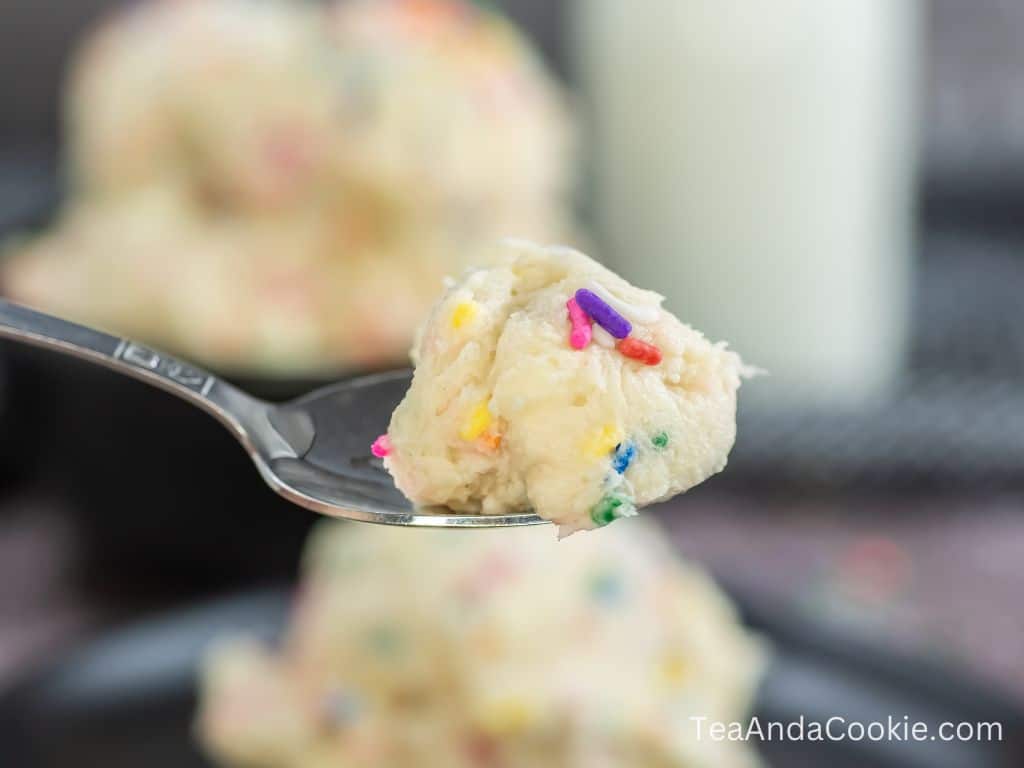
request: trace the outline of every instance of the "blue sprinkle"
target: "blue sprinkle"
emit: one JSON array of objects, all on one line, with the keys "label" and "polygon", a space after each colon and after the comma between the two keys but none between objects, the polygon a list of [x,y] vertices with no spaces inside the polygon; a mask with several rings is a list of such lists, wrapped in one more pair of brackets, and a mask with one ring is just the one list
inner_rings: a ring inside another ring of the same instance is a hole
[{"label": "blue sprinkle", "polygon": [[343,727],[350,724],[358,718],[362,708],[359,697],[350,691],[342,689],[333,689],[326,694],[322,702],[323,714],[327,722],[334,727]]},{"label": "blue sprinkle", "polygon": [[634,458],[636,454],[636,449],[634,444],[630,441],[619,444],[616,448],[612,460],[612,466],[615,471],[620,474],[624,474]]},{"label": "blue sprinkle", "polygon": [[624,591],[624,585],[621,578],[616,572],[604,571],[594,575],[590,582],[590,592],[594,599],[601,603],[611,605],[622,599]]}]

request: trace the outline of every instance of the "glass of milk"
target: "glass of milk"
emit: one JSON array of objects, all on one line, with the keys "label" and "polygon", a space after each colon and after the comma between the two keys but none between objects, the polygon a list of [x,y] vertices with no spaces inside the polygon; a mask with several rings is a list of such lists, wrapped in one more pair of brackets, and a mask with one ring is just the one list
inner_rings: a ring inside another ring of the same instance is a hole
[{"label": "glass of milk", "polygon": [[904,362],[912,249],[919,3],[911,0],[575,0],[570,23],[576,73],[583,88],[595,222],[604,260],[637,284],[667,294],[667,307],[716,339],[725,339],[750,362],[770,372],[748,394],[774,402],[855,405],[884,394],[898,380]]}]

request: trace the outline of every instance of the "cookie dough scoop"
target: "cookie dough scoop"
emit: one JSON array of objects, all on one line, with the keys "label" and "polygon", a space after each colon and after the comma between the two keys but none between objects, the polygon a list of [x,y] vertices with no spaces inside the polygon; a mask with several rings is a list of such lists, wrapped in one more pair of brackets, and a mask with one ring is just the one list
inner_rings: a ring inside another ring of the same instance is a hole
[{"label": "cookie dough scoop", "polygon": [[659,294],[636,288],[586,255],[568,248],[509,241],[488,268],[471,271],[451,286],[435,307],[414,350],[415,373],[410,390],[392,416],[390,427],[376,447],[399,488],[417,504],[439,504],[471,514],[504,515],[533,511],[558,525],[562,534],[599,527],[689,489],[724,468],[736,434],[736,397],[746,367],[724,343],[713,343],[662,308]]}]

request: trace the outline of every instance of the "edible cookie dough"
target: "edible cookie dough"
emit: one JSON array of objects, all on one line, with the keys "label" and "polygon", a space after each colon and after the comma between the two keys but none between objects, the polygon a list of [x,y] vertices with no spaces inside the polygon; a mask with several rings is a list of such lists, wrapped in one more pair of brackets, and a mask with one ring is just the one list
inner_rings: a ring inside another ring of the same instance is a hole
[{"label": "edible cookie dough", "polygon": [[745,719],[762,666],[761,645],[741,628],[732,606],[701,571],[678,560],[655,526],[633,519],[615,528],[559,542],[547,527],[493,531],[410,531],[381,526],[327,524],[310,541],[302,587],[279,652],[247,639],[226,640],[213,650],[204,665],[198,733],[208,752],[223,765],[251,768],[734,768],[757,765],[752,749],[742,742],[697,739],[695,717],[728,722]]},{"label": "edible cookie dough", "polygon": [[512,241],[493,267],[471,272],[450,288],[432,311],[414,351],[415,374],[409,392],[393,414],[388,432],[373,446],[402,492],[419,505],[446,505],[459,511],[495,514],[531,509],[558,525],[563,535],[635,514],[637,508],[675,496],[723,469],[735,436],[736,395],[744,369],[739,357],[722,343],[714,344],[661,308],[661,296],[632,286],[579,251]]}]

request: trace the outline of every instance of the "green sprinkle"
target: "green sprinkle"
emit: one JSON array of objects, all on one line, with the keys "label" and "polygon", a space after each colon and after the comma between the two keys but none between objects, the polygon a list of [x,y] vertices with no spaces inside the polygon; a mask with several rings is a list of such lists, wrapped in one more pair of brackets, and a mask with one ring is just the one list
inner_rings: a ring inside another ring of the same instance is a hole
[{"label": "green sprinkle", "polygon": [[370,630],[367,637],[370,646],[376,653],[386,656],[394,655],[402,650],[403,642],[400,631],[396,628],[392,626],[382,624],[374,627]]},{"label": "green sprinkle", "polygon": [[605,496],[591,509],[591,518],[596,525],[603,526],[612,522],[620,516],[619,509],[623,503],[622,499],[610,496]]},{"label": "green sprinkle", "polygon": [[661,431],[653,436],[651,439],[652,445],[658,450],[664,450],[668,444],[669,440],[669,436],[665,431]]}]

